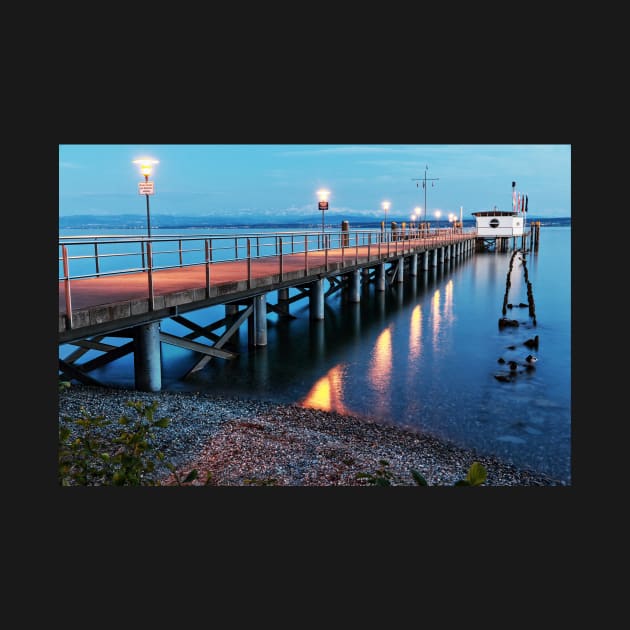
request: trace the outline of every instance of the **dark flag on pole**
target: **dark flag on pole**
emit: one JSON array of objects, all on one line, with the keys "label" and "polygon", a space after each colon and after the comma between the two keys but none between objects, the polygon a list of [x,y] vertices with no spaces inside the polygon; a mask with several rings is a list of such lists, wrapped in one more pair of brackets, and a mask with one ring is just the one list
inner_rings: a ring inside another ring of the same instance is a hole
[{"label": "dark flag on pole", "polygon": [[516,182],[514,181],[512,181],[512,188],[515,188],[516,184]]},{"label": "dark flag on pole", "polygon": [[528,197],[529,196],[525,195],[525,203],[524,212],[527,212],[528,210]]}]

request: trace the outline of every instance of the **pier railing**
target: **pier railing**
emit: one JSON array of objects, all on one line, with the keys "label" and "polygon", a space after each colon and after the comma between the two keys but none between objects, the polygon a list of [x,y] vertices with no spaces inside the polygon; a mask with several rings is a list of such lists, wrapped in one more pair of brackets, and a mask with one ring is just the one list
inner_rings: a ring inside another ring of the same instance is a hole
[{"label": "pier railing", "polygon": [[59,281],[63,283],[67,314],[71,313],[71,284],[73,280],[145,272],[147,276],[148,297],[153,301],[153,274],[161,270],[205,266],[207,287],[210,287],[212,266],[224,263],[246,262],[247,279],[251,280],[252,268],[256,260],[278,257],[278,268],[281,279],[286,260],[291,260],[294,267],[296,255],[302,257],[306,276],[309,268],[309,256],[317,255],[328,270],[328,260],[331,254],[341,255],[342,267],[352,263],[358,264],[359,252],[363,261],[381,260],[410,253],[417,248],[433,249],[476,236],[475,228],[415,229],[415,227],[395,230],[357,230],[256,233],[224,235],[161,235],[150,238],[144,237],[107,236],[75,237],[67,236],[59,238]]}]

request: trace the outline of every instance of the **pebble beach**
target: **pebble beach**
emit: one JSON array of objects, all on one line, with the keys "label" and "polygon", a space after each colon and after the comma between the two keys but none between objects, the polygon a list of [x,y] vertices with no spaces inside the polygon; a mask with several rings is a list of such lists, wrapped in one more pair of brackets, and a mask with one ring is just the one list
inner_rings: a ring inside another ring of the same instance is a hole
[{"label": "pebble beach", "polygon": [[[486,468],[488,476],[483,486],[564,486],[569,484],[537,472],[519,469],[510,464],[408,429],[375,421],[369,418],[263,401],[203,394],[161,391],[153,393],[119,388],[74,385],[59,393],[59,425],[67,424],[65,418],[80,417],[84,408],[91,416],[103,416],[115,422],[101,429],[104,438],[112,437],[119,427],[115,421],[123,415],[133,418],[136,412],[127,405],[127,401],[158,402],[156,417],[170,418],[169,426],[155,430],[155,447],[176,467],[181,480],[194,468],[199,477],[188,485],[211,486],[364,486],[370,483],[360,475],[386,469],[392,486],[416,486],[410,471],[414,468],[425,478],[429,486],[450,486],[464,478],[471,464],[476,461]],[[151,480],[161,485],[177,485],[175,478],[164,464],[158,464]]]}]

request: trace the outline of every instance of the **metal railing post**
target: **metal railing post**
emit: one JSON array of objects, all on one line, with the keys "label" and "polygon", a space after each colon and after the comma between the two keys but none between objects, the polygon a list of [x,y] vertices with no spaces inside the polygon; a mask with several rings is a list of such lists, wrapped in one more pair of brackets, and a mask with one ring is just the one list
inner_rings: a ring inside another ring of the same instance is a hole
[{"label": "metal railing post", "polygon": [[306,234],[304,235],[305,255],[305,276],[308,275],[308,235]]},{"label": "metal railing post", "polygon": [[64,280],[66,315],[67,327],[71,330],[73,325],[70,287],[69,266],[67,248],[65,244],[62,247],[62,252],[64,275]]},{"label": "metal railing post", "polygon": [[251,288],[251,247],[250,238],[247,238],[247,277],[248,289]]},{"label": "metal railing post", "polygon": [[206,297],[209,298],[210,294],[210,265],[212,254],[211,239],[205,239],[205,243],[206,273]]},{"label": "metal railing post", "polygon": [[154,310],[154,293],[153,278],[153,274],[152,247],[152,243],[147,241],[147,250],[148,272],[148,278],[149,300],[149,310],[152,311]]},{"label": "metal railing post", "polygon": [[371,259],[371,233],[368,233],[368,261],[372,260]]},{"label": "metal railing post", "polygon": [[141,265],[144,270],[146,268],[145,255],[144,241],[142,241],[140,242],[141,248]]},{"label": "metal railing post", "polygon": [[95,240],[94,246],[95,258],[95,263],[96,275],[99,276],[100,274],[99,256],[98,251],[98,244]]},{"label": "metal railing post", "polygon": [[280,245],[280,254],[279,258],[280,270],[280,276],[279,281],[282,282],[283,280],[283,246],[282,237],[279,237]]},{"label": "metal railing post", "polygon": [[183,266],[183,262],[182,245],[182,239],[179,239],[179,260],[180,266]]}]

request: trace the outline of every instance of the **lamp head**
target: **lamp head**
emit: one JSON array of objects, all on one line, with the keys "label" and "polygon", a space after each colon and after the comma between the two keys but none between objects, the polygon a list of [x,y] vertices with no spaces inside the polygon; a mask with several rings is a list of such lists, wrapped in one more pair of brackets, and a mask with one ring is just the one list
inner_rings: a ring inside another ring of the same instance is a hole
[{"label": "lamp head", "polygon": [[151,175],[153,167],[153,165],[159,163],[159,161],[151,158],[141,158],[133,161],[134,164],[138,164],[140,168],[141,173],[147,177]]}]

